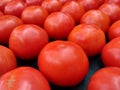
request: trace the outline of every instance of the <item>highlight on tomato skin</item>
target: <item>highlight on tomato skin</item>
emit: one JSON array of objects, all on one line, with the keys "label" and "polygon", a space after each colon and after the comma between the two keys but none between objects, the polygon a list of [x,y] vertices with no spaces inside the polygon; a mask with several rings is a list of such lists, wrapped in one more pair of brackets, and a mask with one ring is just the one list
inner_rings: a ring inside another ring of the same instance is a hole
[{"label": "highlight on tomato skin", "polygon": [[0,90],[29,90],[27,89],[32,90],[51,90],[51,88],[48,81],[41,72],[31,67],[27,66],[23,66],[16,68],[6,73],[0,77]]},{"label": "highlight on tomato skin", "polygon": [[65,41],[58,40],[51,42],[46,45],[41,51],[39,54],[38,59],[38,66],[40,70],[50,82],[58,86],[67,87],[71,87],[76,85],[80,83],[85,78],[87,74],[89,69],[89,65],[88,58],[84,51],[81,47],[74,43],[69,41]]}]

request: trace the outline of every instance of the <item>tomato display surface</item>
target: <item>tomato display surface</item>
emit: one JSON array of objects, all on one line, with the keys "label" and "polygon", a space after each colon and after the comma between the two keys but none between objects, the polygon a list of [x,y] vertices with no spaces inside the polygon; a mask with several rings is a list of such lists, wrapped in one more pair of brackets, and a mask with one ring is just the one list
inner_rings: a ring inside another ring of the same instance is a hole
[{"label": "tomato display surface", "polygon": [[22,24],[23,24],[22,20],[15,16],[11,15],[4,15],[0,16],[0,44],[8,44],[9,39],[10,35],[14,28]]},{"label": "tomato display surface", "polygon": [[33,24],[41,26],[43,26],[45,20],[48,15],[48,14],[47,10],[43,8],[40,6],[30,6],[26,8],[25,8],[22,13],[21,18],[25,24]]},{"label": "tomato display surface", "polygon": [[81,25],[77,25],[76,28],[75,26],[69,35],[68,38],[68,40],[74,42],[79,45],[83,48],[87,55],[91,57],[96,55],[100,53],[101,51],[101,50],[105,44],[106,42],[106,38],[104,33],[98,26],[91,24],[93,25],[89,24],[79,24]]},{"label": "tomato display surface", "polygon": [[109,27],[108,33],[108,37],[110,41],[111,40],[115,38],[120,36],[120,20],[119,20],[115,22]]},{"label": "tomato display surface", "polygon": [[75,25],[75,22],[73,18],[71,18],[73,17],[68,14],[61,12],[55,12],[51,14],[50,14],[46,19],[44,23],[44,28],[47,32],[50,38],[55,39],[66,39],[71,31]]},{"label": "tomato display surface", "polygon": [[21,67],[17,68],[9,72],[8,72],[2,76],[1,75],[0,82],[0,90],[29,90],[27,89],[32,90],[51,90],[49,84],[47,80],[43,75],[42,73],[35,69],[31,67]]},{"label": "tomato display surface", "polygon": [[8,48],[2,45],[0,45],[0,76],[9,71],[17,67],[17,61],[15,56],[13,52]]},{"label": "tomato display surface", "polygon": [[110,20],[108,16],[99,10],[90,10],[87,12],[81,17],[80,22],[81,23],[94,24],[100,27],[104,32],[105,34],[107,32],[110,24]]},{"label": "tomato display surface", "polygon": [[74,86],[81,82],[85,77],[87,75],[89,68],[89,64],[88,59],[84,51],[81,47],[74,43],[69,41],[63,41],[57,40],[52,42],[51,42],[46,45],[41,51],[38,58],[38,66],[41,72],[45,75],[48,80],[56,85],[63,86]]},{"label": "tomato display surface", "polygon": [[120,68],[116,67],[107,67],[103,68],[94,73],[92,77],[91,77],[88,85],[88,89],[86,90],[119,90],[120,88]]},{"label": "tomato display surface", "polygon": [[120,67],[120,37],[118,37],[114,39],[107,43],[103,48],[101,54],[101,58],[105,66],[116,66]]},{"label": "tomato display surface", "polygon": [[46,31],[36,25],[28,24],[24,24],[26,25],[21,25],[15,28],[12,32],[10,36],[9,43],[9,48],[14,52],[16,56],[22,59],[27,60],[31,59],[36,58],[40,51],[44,46],[46,43],[47,45],[49,38],[48,40],[48,36],[46,32]]}]

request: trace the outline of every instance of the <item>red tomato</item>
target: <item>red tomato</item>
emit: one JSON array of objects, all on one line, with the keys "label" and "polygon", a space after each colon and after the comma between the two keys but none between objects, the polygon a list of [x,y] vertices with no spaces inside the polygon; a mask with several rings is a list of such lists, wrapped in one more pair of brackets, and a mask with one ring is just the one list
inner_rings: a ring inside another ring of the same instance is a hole
[{"label": "red tomato", "polygon": [[63,86],[73,86],[79,83],[84,79],[88,72],[89,64],[88,59],[85,53],[81,47],[80,47],[76,44],[72,42],[66,41],[62,41],[56,40],[58,41],[54,41],[47,44],[42,50],[39,55],[38,60],[38,65],[41,72],[45,75],[48,80],[56,85]]},{"label": "red tomato", "polygon": [[44,0],[41,5],[41,6],[47,10],[49,14],[50,13],[60,11],[61,7],[62,7],[62,3],[58,0]]},{"label": "red tomato", "polygon": [[114,67],[106,67],[104,68],[103,68],[99,70],[96,72],[95,73],[90,79],[89,83],[88,84],[88,89],[86,90],[120,90],[120,68]]},{"label": "red tomato", "polygon": [[84,8],[82,8],[84,7],[80,5],[75,1],[71,1],[69,2],[68,2],[63,6],[61,10],[62,12],[70,14],[74,19],[76,23],[79,23],[79,21],[82,16],[85,12]]},{"label": "red tomato", "polygon": [[120,37],[118,37],[112,40],[108,43],[106,44],[102,50],[101,55],[102,60],[105,66],[116,66],[120,67]]},{"label": "red tomato", "polygon": [[31,6],[27,7],[27,8],[23,10],[21,17],[21,19],[22,19],[24,23],[29,24],[35,24],[41,26],[43,26],[43,24],[45,20],[48,15],[48,14],[47,10],[46,10],[40,6]]},{"label": "red tomato", "polygon": [[18,17],[22,17],[21,16],[22,11],[26,8],[26,4],[21,0],[14,0],[10,2],[5,6],[4,13],[6,14],[13,15]]},{"label": "red tomato", "polygon": [[13,0],[0,0],[0,11],[2,11],[3,13],[5,5],[11,1]]},{"label": "red tomato", "polygon": [[25,1],[28,6],[33,5],[41,5],[41,3],[45,0],[25,0]]},{"label": "red tomato", "polygon": [[68,37],[68,40],[74,42],[82,47],[88,56],[94,56],[98,54],[98,52],[99,54],[101,50],[105,44],[106,41],[104,32],[97,26],[96,25],[86,24],[81,24],[75,27],[74,28],[71,32]]},{"label": "red tomato", "polygon": [[110,22],[109,17],[103,13],[99,10],[90,10],[84,14],[81,19],[80,22],[81,23],[94,24],[100,27],[104,32],[105,34],[107,32]]},{"label": "red tomato", "polygon": [[82,6],[84,7],[85,11],[87,11],[93,9],[97,9],[98,7],[98,1],[96,0],[78,0],[78,3]]},{"label": "red tomato", "polygon": [[0,17],[0,44],[7,44],[9,39],[9,37],[12,31],[15,27],[20,25],[24,23],[17,17],[10,15],[4,15]]},{"label": "red tomato", "polygon": [[51,37],[49,38],[58,39],[66,39],[69,34],[75,25],[74,19],[68,14],[67,14],[60,12],[55,12],[51,14],[46,18],[44,25],[45,30],[47,31],[49,36]]},{"label": "red tomato", "polygon": [[107,4],[103,4],[99,7],[99,11],[100,10],[104,13],[109,16],[111,24],[118,20],[120,20],[120,6],[119,5],[106,3]]},{"label": "red tomato", "polygon": [[4,46],[0,45],[0,76],[9,71],[17,67],[17,61],[15,56],[13,52],[8,48]]},{"label": "red tomato", "polygon": [[120,5],[120,0],[105,0],[104,3],[109,3],[114,4],[112,3]]},{"label": "red tomato", "polygon": [[48,36],[46,32],[46,31],[39,27],[35,25],[29,24],[24,24],[26,25],[21,25],[17,27],[12,31],[9,41],[9,45],[10,49],[14,52],[16,56],[24,60],[29,60],[35,58],[36,58],[40,51],[43,47],[44,45],[48,43]]},{"label": "red tomato", "polygon": [[119,20],[115,22],[109,27],[108,33],[108,37],[110,41],[111,40],[119,36],[120,36],[120,20]]},{"label": "red tomato", "polygon": [[0,77],[0,90],[51,90],[48,82],[41,72],[40,72],[37,70],[31,67],[20,67],[18,68],[17,68],[7,73]]}]

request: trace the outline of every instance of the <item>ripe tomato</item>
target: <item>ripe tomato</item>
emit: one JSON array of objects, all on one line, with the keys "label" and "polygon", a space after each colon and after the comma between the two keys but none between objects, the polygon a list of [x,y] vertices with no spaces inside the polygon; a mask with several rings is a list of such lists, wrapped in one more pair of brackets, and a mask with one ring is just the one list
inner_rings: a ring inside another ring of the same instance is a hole
[{"label": "ripe tomato", "polygon": [[22,20],[15,16],[9,15],[2,15],[4,16],[0,16],[0,44],[7,44],[9,39],[9,37],[13,29],[18,26],[22,24],[23,24]]},{"label": "ripe tomato", "polygon": [[41,6],[47,10],[49,14],[50,13],[60,11],[61,7],[62,7],[62,3],[58,0],[44,0],[41,5]]},{"label": "ripe tomato", "polygon": [[8,2],[9,4],[9,2],[13,0],[0,0],[0,11],[2,11],[3,13],[4,9],[4,8]]},{"label": "ripe tomato", "polygon": [[72,42],[66,41],[61,41],[58,40],[51,42],[46,45],[42,50],[39,55],[38,60],[38,65],[41,72],[45,75],[48,80],[56,85],[63,86],[73,86],[81,82],[85,77],[87,75],[89,66],[88,59],[85,53],[81,47],[76,44]]},{"label": "ripe tomato", "polygon": [[4,13],[6,14],[13,15],[18,17],[22,17],[21,16],[22,11],[26,8],[26,4],[21,0],[14,0],[10,2],[5,6]]},{"label": "ripe tomato", "polygon": [[107,67],[103,68],[99,70],[96,72],[95,73],[90,79],[89,83],[88,84],[88,89],[86,90],[119,90],[120,88],[120,68],[114,67]]},{"label": "ripe tomato", "polygon": [[30,6],[26,8],[25,8],[22,13],[21,18],[22,19],[24,23],[29,24],[35,24],[41,26],[43,26],[43,24],[45,20],[48,15],[48,14],[47,10],[46,10],[40,6]]},{"label": "ripe tomato", "polygon": [[97,9],[98,7],[98,1],[96,0],[77,0],[80,5],[84,7],[85,11],[87,11],[93,9]]},{"label": "ripe tomato", "polygon": [[120,0],[105,0],[104,3],[111,3],[114,4],[112,3],[120,5]]},{"label": "ripe tomato", "polygon": [[14,52],[16,56],[24,60],[29,60],[35,58],[36,58],[40,51],[43,47],[44,45],[48,43],[48,36],[45,30],[44,30],[36,25],[28,24],[24,24],[26,25],[21,25],[17,27],[12,31],[9,41],[9,48]]},{"label": "ripe tomato", "polygon": [[104,13],[109,16],[111,24],[118,20],[120,20],[120,6],[119,5],[106,3],[107,4],[103,4],[99,7],[99,11],[100,10]]},{"label": "ripe tomato", "polygon": [[86,24],[81,24],[77,26],[73,28],[73,29],[69,35],[68,38],[68,40],[74,42],[82,47],[88,56],[94,56],[98,54],[98,52],[99,54],[101,50],[105,44],[106,41],[104,32],[97,26],[96,25]]},{"label": "ripe tomato", "polygon": [[111,40],[119,36],[120,36],[120,20],[119,20],[115,22],[109,27],[108,33],[108,37],[110,41]]},{"label": "ripe tomato", "polygon": [[37,70],[31,67],[20,67],[18,68],[17,68],[7,73],[0,77],[0,90],[51,90],[48,82],[41,72],[40,72]]},{"label": "ripe tomato", "polygon": [[102,60],[105,66],[116,66],[120,67],[120,37],[118,37],[112,40],[108,43],[106,44],[102,50],[101,55]]},{"label": "ripe tomato", "polygon": [[66,14],[62,12],[55,12],[51,14],[46,18],[44,25],[45,30],[47,31],[49,36],[51,37],[49,38],[58,39],[66,39],[69,34],[75,25],[74,19],[68,14]]},{"label": "ripe tomato", "polygon": [[84,7],[80,5],[75,1],[71,1],[69,2],[68,2],[63,6],[61,10],[62,12],[70,14],[72,16],[76,23],[79,23],[79,21],[82,16],[85,12],[84,8],[82,8]]},{"label": "ripe tomato", "polygon": [[4,46],[0,45],[0,76],[9,71],[17,67],[17,61],[15,56],[13,52],[8,48]]},{"label": "ripe tomato", "polygon": [[99,10],[90,10],[84,14],[81,18],[80,23],[94,24],[100,27],[104,32],[105,34],[107,32],[110,22],[109,17]]},{"label": "ripe tomato", "polygon": [[35,5],[42,5],[40,4],[44,1],[42,0],[25,0],[25,1],[28,6]]}]

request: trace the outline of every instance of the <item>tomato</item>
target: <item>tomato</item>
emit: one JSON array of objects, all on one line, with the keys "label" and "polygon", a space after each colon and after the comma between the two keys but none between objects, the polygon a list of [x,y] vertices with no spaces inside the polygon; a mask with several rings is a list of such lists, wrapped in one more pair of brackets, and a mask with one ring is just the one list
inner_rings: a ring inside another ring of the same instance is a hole
[{"label": "tomato", "polygon": [[13,52],[8,48],[4,46],[0,45],[0,76],[9,71],[17,67],[17,61],[15,56]]},{"label": "tomato", "polygon": [[120,0],[105,0],[104,3],[111,3],[114,4],[112,3],[120,5]]},{"label": "tomato", "polygon": [[56,85],[63,86],[74,86],[79,83],[84,79],[88,72],[89,64],[88,59],[84,51],[81,47],[74,43],[73,42],[65,41],[56,40],[56,41],[51,42],[46,45],[42,50],[39,55],[38,60],[38,65],[40,70],[45,76],[49,81]]},{"label": "tomato", "polygon": [[45,30],[44,30],[36,25],[28,24],[24,24],[26,25],[21,25],[15,28],[12,32],[10,36],[9,43],[9,48],[14,52],[16,56],[24,60],[30,60],[34,58],[36,58],[40,51],[43,47],[44,45],[48,43],[48,36]]},{"label": "tomato", "polygon": [[118,37],[114,39],[107,43],[102,50],[101,54],[101,58],[105,66],[116,66],[120,67],[120,37]]},{"label": "tomato", "polygon": [[115,22],[109,27],[108,33],[108,37],[110,41],[111,40],[119,36],[120,36],[120,20],[119,20]]},{"label": "tomato", "polygon": [[97,9],[98,7],[98,1],[96,0],[77,0],[80,5],[84,7],[85,11],[87,11],[93,9]]},{"label": "tomato", "polygon": [[3,13],[5,5],[11,1],[13,0],[0,0],[0,11],[2,11]]},{"label": "tomato", "polygon": [[4,13],[6,14],[13,15],[18,17],[22,17],[21,16],[22,11],[26,8],[26,4],[21,0],[14,0],[10,2],[5,6]]},{"label": "tomato", "polygon": [[99,7],[99,11],[100,10],[104,13],[109,16],[111,24],[118,20],[120,20],[120,6],[119,5],[106,3],[107,4],[103,4]]},{"label": "tomato", "polygon": [[40,72],[37,70],[31,67],[21,67],[17,68],[11,71],[6,73],[2,76],[1,75],[0,82],[0,90],[51,90],[48,82],[41,72]]},{"label": "tomato", "polygon": [[77,1],[75,0],[59,0],[62,4],[63,6],[66,2],[73,1]]},{"label": "tomato", "polygon": [[55,13],[51,13],[46,19],[44,25],[44,27],[48,34],[50,38],[55,39],[66,39],[69,34],[75,25],[75,22],[73,18],[72,17],[72,16],[68,15],[70,14],[66,14],[61,12],[53,12]]},{"label": "tomato", "polygon": [[88,56],[91,56],[89,57],[93,56],[98,55],[96,54],[100,53],[101,50],[105,44],[106,41],[104,32],[97,26],[96,25],[86,24],[81,24],[77,26],[73,28],[73,29],[69,35],[68,38],[68,40],[74,42],[82,47]]},{"label": "tomato", "polygon": [[46,10],[40,6],[30,6],[26,8],[25,8],[22,13],[21,18],[22,19],[24,23],[29,24],[35,24],[41,26],[43,26],[43,24],[45,20],[48,15],[48,14],[47,10]]},{"label": "tomato", "polygon": [[42,5],[40,4],[44,1],[42,0],[25,0],[25,1],[28,6],[35,5]]},{"label": "tomato", "polygon": [[99,70],[96,72],[95,73],[90,79],[90,80],[88,84],[88,89],[86,90],[119,90],[120,88],[120,82],[119,84],[120,80],[120,68],[114,67],[106,67],[104,68],[103,68]]},{"label": "tomato", "polygon": [[90,10],[84,14],[81,18],[80,23],[94,24],[100,27],[104,32],[105,34],[108,30],[110,22],[109,17],[99,10]]},{"label": "tomato", "polygon": [[74,19],[76,23],[79,23],[79,21],[82,16],[85,12],[84,8],[82,8],[84,7],[80,5],[75,1],[71,1],[69,2],[68,2],[63,6],[61,10],[62,12],[70,14]]},{"label": "tomato", "polygon": [[58,0],[44,0],[41,5],[41,6],[47,10],[49,14],[50,13],[60,11],[61,7],[62,7],[62,3]]},{"label": "tomato", "polygon": [[18,17],[10,15],[4,15],[0,17],[0,44],[7,44],[9,39],[9,37],[13,29],[18,26],[22,24],[23,24],[22,19],[21,21]]}]

